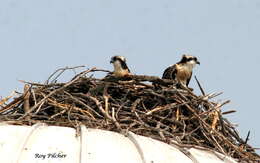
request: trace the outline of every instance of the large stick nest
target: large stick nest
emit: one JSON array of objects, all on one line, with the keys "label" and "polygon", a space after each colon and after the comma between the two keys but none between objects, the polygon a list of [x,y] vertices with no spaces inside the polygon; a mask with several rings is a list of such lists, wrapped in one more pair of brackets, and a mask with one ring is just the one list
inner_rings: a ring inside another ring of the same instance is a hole
[{"label": "large stick nest", "polygon": [[[252,147],[247,144],[248,138],[244,140],[240,137],[234,127],[223,115],[234,111],[222,112],[221,107],[230,101],[220,103],[214,102],[210,99],[220,94],[205,94],[200,86],[203,95],[197,96],[189,89],[176,89],[174,81],[162,79],[156,77],[135,75],[122,78],[116,78],[112,76],[101,79],[97,79],[92,76],[97,71],[104,71],[93,68],[82,72],[66,83],[57,83],[56,80],[66,69],[61,69],[52,74],[45,84],[32,83],[26,82],[24,93],[7,103],[8,97],[0,100],[0,120],[5,121],[10,124],[31,125],[41,122],[52,125],[74,127],[78,127],[81,123],[91,128],[96,128],[125,133],[129,131],[145,136],[160,140],[166,143],[188,148],[189,147],[205,148],[216,151],[235,158],[240,161],[252,162],[260,159]],[[54,78],[53,82],[49,82],[50,78]]]}]

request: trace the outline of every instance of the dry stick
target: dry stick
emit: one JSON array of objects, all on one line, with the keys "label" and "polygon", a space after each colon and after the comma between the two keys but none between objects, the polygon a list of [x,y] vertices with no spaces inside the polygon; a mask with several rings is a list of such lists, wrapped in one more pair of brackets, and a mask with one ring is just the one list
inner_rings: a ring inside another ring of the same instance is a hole
[{"label": "dry stick", "polygon": [[150,89],[149,88],[146,92],[144,89],[145,92],[151,94],[149,95],[153,95],[159,97],[163,99],[165,99],[165,95],[157,93],[158,92],[154,92],[154,90]]},{"label": "dry stick", "polygon": [[182,122],[184,125],[183,130],[182,128],[183,131],[183,135],[182,133],[181,139],[183,139],[185,137],[186,133],[186,125],[184,120],[182,120]]},{"label": "dry stick", "polygon": [[[236,146],[228,140],[225,136],[218,132],[214,130],[212,131],[219,136],[224,140],[231,146],[233,147],[233,149],[239,153],[244,157],[245,157],[247,156],[243,153],[245,152],[243,151]],[[199,115],[193,110],[195,109],[193,109],[188,105],[186,103],[186,106],[189,110],[193,112],[193,113],[205,126],[210,127],[205,121],[201,119]]]},{"label": "dry stick", "polygon": [[134,113],[135,115],[139,121],[135,121],[138,123],[142,125],[146,128],[151,129],[157,132],[158,132],[159,136],[161,131],[162,132],[168,135],[171,135],[172,139],[174,139],[176,142],[181,143],[179,140],[177,140],[175,136],[171,133],[165,130],[159,129],[155,127],[153,127],[143,121],[139,115],[135,110]]},{"label": "dry stick", "polygon": [[249,139],[250,133],[250,132],[249,130],[246,138],[245,141],[244,145],[245,143],[246,145]]},{"label": "dry stick", "polygon": [[230,100],[227,100],[225,101],[218,106],[220,108],[225,105],[231,102]]},{"label": "dry stick", "polygon": [[[71,99],[79,104],[80,104],[85,107],[89,110],[94,113],[100,118],[102,118],[102,116],[97,112],[89,106],[80,100],[81,99],[76,98],[66,91],[64,91],[65,93],[71,97]],[[77,93],[75,93],[72,95],[76,95],[85,96],[83,97],[87,96],[81,93],[79,94]]]},{"label": "dry stick", "polygon": [[32,94],[34,103],[35,106],[37,103],[37,101],[34,89],[31,89]]},{"label": "dry stick", "polygon": [[171,108],[172,109],[176,108],[180,105],[179,104],[173,103],[169,104],[168,104],[164,106],[159,106],[145,113],[146,115],[150,115],[154,112],[167,110]]},{"label": "dry stick", "polygon": [[[211,110],[207,112],[209,113],[215,110],[211,108],[216,107],[216,103],[210,102],[208,100],[210,96],[207,97],[203,96],[198,97],[185,90],[170,89],[160,85],[156,91],[145,87],[136,81],[131,83],[120,84],[120,82],[109,83],[91,78],[87,78],[80,76],[83,80],[78,80],[68,87],[74,91],[74,88],[80,91],[81,87],[85,90],[85,79],[88,79],[87,87],[94,88],[101,85],[102,86],[107,83],[112,85],[109,89],[116,92],[118,90],[123,91],[120,97],[113,97],[114,93],[109,94],[109,103],[107,102],[112,108],[112,114],[110,111],[113,121],[118,120],[120,127],[128,129],[138,132],[143,135],[153,137],[160,140],[165,136],[167,141],[175,137],[183,136],[182,133],[187,135],[182,142],[195,143],[198,145],[208,146],[209,149],[212,144],[218,151],[221,151],[209,134],[210,127],[203,125],[203,121],[209,125],[207,114],[201,114],[205,113],[203,109],[204,105],[200,104],[205,103]],[[144,114],[150,110],[142,111],[146,107],[141,105],[147,102],[153,106],[157,106],[165,105],[165,101],[178,98],[179,100],[178,93],[182,94],[186,99],[183,100],[195,111],[202,120],[202,121],[198,118],[187,108],[183,107],[184,111],[180,114],[184,116],[179,122],[182,126],[178,126],[178,131],[169,132],[173,129],[168,127],[171,122],[169,117],[172,113],[171,109],[164,110],[163,112],[157,112],[148,116]],[[108,130],[114,129],[117,126],[113,123],[104,124],[104,119],[108,119],[106,117],[101,119],[93,120],[80,112],[75,112],[70,106],[69,108],[72,112],[67,114],[70,115],[71,121],[66,120],[65,124],[59,121],[67,115],[60,116],[55,118],[56,124],[71,125],[75,124],[74,119],[80,117],[87,126],[104,128]],[[87,104],[101,114],[101,110],[97,107],[95,102],[79,95],[80,98],[76,95],[72,93],[75,99],[66,94],[65,90],[62,90],[61,95],[55,94],[46,100],[51,99],[59,101],[71,101],[77,104],[76,99],[80,100],[87,105]],[[234,157],[238,158],[247,152],[241,154],[236,152],[229,144],[218,135],[213,132],[215,140]],[[47,95],[60,86],[44,86],[36,86],[35,93],[38,101],[45,97],[37,94],[43,93]],[[138,105],[138,109],[134,109],[139,115],[145,124],[142,124],[138,119],[134,113],[131,113],[131,104],[135,103],[136,98],[143,99],[149,99],[146,101],[142,100],[140,105]],[[223,121],[223,126],[230,130],[234,135],[236,133],[230,123],[221,118],[219,118],[221,123]],[[102,95],[94,96],[99,102],[105,111],[105,100]],[[228,136],[227,139],[236,146],[237,144],[236,137],[233,137],[227,129]],[[197,122],[195,121],[199,121],[201,127],[197,131],[195,130]],[[210,138],[204,138],[202,134],[207,134]],[[44,108],[41,108],[39,114],[44,113]],[[34,112],[33,117],[41,117]],[[154,94],[165,95],[165,97],[160,97]],[[190,118],[186,117],[185,112],[188,112]],[[130,98],[120,98],[123,96]],[[54,123],[54,121],[49,121],[49,123]],[[184,129],[183,125],[188,125]],[[47,104],[47,107],[53,107]],[[118,112],[118,116],[114,115]],[[142,89],[139,88],[140,84]],[[42,105],[46,106],[43,102]],[[95,118],[98,117],[94,114]],[[223,134],[220,130],[219,133]],[[85,108],[79,107],[85,110]],[[141,110],[138,110],[140,106]],[[87,108],[86,110],[91,111]],[[143,133],[139,132],[146,131]],[[27,122],[23,120],[22,122]]]},{"label": "dry stick", "polygon": [[218,112],[220,111],[219,107],[220,108],[224,105],[229,103],[231,101],[226,101],[220,104],[217,104],[213,106],[209,105],[209,107],[210,109],[199,114],[200,116],[205,115],[209,115],[206,117],[209,117],[212,113],[213,112],[219,111]]},{"label": "dry stick", "polygon": [[141,82],[142,81],[147,81],[160,84],[163,85],[177,84],[176,83],[174,80],[164,79],[162,79],[156,76],[152,76],[140,75],[129,75],[131,76],[123,77],[117,77],[111,76],[103,79],[103,81],[107,81],[114,82],[118,81],[131,80],[131,79],[137,81]]},{"label": "dry stick", "polygon": [[30,103],[29,99],[31,94],[30,91],[30,85],[29,84],[25,84],[24,87],[24,103],[23,108],[25,113],[27,113],[30,109]]},{"label": "dry stick", "polygon": [[217,124],[219,120],[219,116],[220,108],[218,107],[214,110],[216,111],[213,111],[211,115],[213,116],[212,124],[211,125],[211,129],[215,130]]},{"label": "dry stick", "polygon": [[115,109],[116,108],[112,107],[112,117],[113,121],[116,121],[115,114]]},{"label": "dry stick", "polygon": [[158,116],[160,115],[153,114],[149,116],[151,116],[157,118],[159,118],[161,121],[164,120],[173,124],[173,125],[177,125],[179,127],[184,128],[185,125],[179,121],[175,120],[171,118],[167,119],[169,118],[166,119],[165,117]]},{"label": "dry stick", "polygon": [[[217,145],[217,146],[221,152],[227,155],[226,151],[224,151],[224,150],[215,138],[213,134],[211,134],[211,137],[213,140]],[[210,130],[208,129],[207,129],[208,131]]]},{"label": "dry stick", "polygon": [[[69,94],[73,100],[74,100],[80,104],[84,106],[88,109],[94,113],[100,118],[102,118],[102,115],[101,115],[89,106],[85,103],[78,99],[74,97],[70,94]],[[88,98],[88,96],[82,93],[73,93],[73,95],[76,95],[82,97]]]},{"label": "dry stick", "polygon": [[13,97],[13,95],[11,95],[9,96],[4,98],[0,100],[0,106],[2,106],[3,108],[3,106],[9,99]]},{"label": "dry stick", "polygon": [[140,102],[142,100],[139,98],[136,100],[135,100],[131,107],[131,112],[135,112],[137,106]]},{"label": "dry stick", "polygon": [[207,141],[211,143],[212,140],[209,138],[205,132],[205,130],[206,130],[204,125],[203,125],[201,121],[200,122],[200,126],[203,126],[201,128],[202,130],[201,131],[203,135],[207,140]]},{"label": "dry stick", "polygon": [[215,102],[209,102],[208,100],[216,97],[224,93],[222,92],[218,93],[211,93],[207,95],[201,96],[204,98],[201,98],[211,104]]},{"label": "dry stick", "polygon": [[[194,109],[189,106],[190,105],[185,104],[188,109],[193,112],[194,115],[208,128],[206,128],[209,132],[210,130],[210,125],[208,124],[202,119],[201,118],[196,112]],[[226,141],[226,138],[221,134],[218,132],[214,130],[212,130],[213,132],[221,136],[222,137],[224,137]],[[225,102],[219,105],[218,104],[218,108],[229,102],[230,101],[225,101]],[[186,99],[186,97],[185,97],[181,94],[179,94],[181,98],[182,97],[184,99]],[[185,101],[182,100],[183,104]],[[228,142],[230,141],[228,140],[227,140]],[[231,142],[232,146],[233,146],[233,145]]]},{"label": "dry stick", "polygon": [[22,96],[24,95],[20,96],[17,98],[16,98],[11,102],[4,107],[0,110],[0,113],[2,113],[13,108],[14,107],[21,104],[23,101],[24,96]]},{"label": "dry stick", "polygon": [[224,136],[227,136],[227,132],[226,129],[225,131],[226,127],[223,122],[222,115],[219,111],[218,113],[218,117],[220,126],[221,126],[221,130]]},{"label": "dry stick", "polygon": [[79,111],[86,114],[87,116],[88,114],[91,118],[95,119],[95,118],[92,114],[85,110],[82,110],[82,109],[72,105],[68,104],[63,104],[56,102],[58,101],[52,100],[50,98],[46,99],[51,102],[49,104],[53,106],[58,107],[62,109],[69,110],[69,111],[74,110]]},{"label": "dry stick", "polygon": [[116,119],[118,119],[118,115],[119,111],[125,106],[126,103],[127,105],[128,101],[126,101],[122,103],[119,107],[116,113],[115,114]]},{"label": "dry stick", "polygon": [[[158,132],[160,136],[162,139],[162,140],[166,140],[166,139],[162,131],[160,131]],[[156,130],[157,128],[159,130],[161,127],[161,123],[159,121],[156,126]]]},{"label": "dry stick", "polygon": [[[54,94],[60,91],[69,86],[79,79],[81,77],[79,76],[77,77],[73,80],[67,83],[63,86],[55,90],[54,90],[51,92],[45,97],[41,100],[29,110],[29,111],[19,118],[17,119],[19,120],[23,119],[25,117],[29,114],[40,105],[40,104],[45,102],[45,100]],[[94,68],[84,71],[83,75],[84,74],[86,74],[96,69],[97,68]]]},{"label": "dry stick", "polygon": [[103,97],[105,101],[105,111],[108,115],[109,114],[108,105],[109,96],[107,92],[108,87],[107,83],[104,88],[103,95]]},{"label": "dry stick", "polygon": [[[233,131],[228,127],[225,128],[228,133],[229,134],[233,136],[239,143],[243,144],[244,142],[235,131],[234,129]],[[222,119],[223,119],[223,118],[222,117]]]},{"label": "dry stick", "polygon": [[86,66],[83,65],[81,66],[70,67],[60,68],[58,69],[51,74],[45,83],[48,84],[49,84],[49,81],[54,75],[60,71],[61,71],[52,81],[52,82],[58,78],[63,72],[67,70],[71,70],[72,69],[73,70],[77,68],[82,68]]},{"label": "dry stick", "polygon": [[56,83],[42,84],[33,82],[29,82],[22,80],[17,80],[23,83],[32,85],[32,86],[47,87],[58,86],[62,86],[66,83]]},{"label": "dry stick", "polygon": [[[105,72],[110,73],[110,71],[102,69],[95,69],[90,72],[97,72],[95,71],[101,72]],[[84,71],[78,74],[73,78],[71,79],[73,80],[79,76],[83,76],[84,75]],[[91,78],[93,79],[95,78],[92,78],[92,75]]]},{"label": "dry stick", "polygon": [[190,135],[190,136],[196,131],[202,127],[200,126],[198,126],[198,127],[194,129],[185,135],[186,137],[186,135]]},{"label": "dry stick", "polygon": [[222,112],[222,115],[233,113],[237,112],[235,111],[237,110],[232,110],[228,111]]},{"label": "dry stick", "polygon": [[[43,106],[45,102],[42,102],[38,107],[38,108],[35,112],[34,114],[38,114],[39,111],[41,111],[41,107]],[[40,93],[45,99],[46,95],[44,93],[40,92]]]},{"label": "dry stick", "polygon": [[65,109],[60,112],[51,116],[49,119],[49,120],[53,119],[58,116],[63,114],[68,110]]},{"label": "dry stick", "polygon": [[205,93],[201,85],[196,76],[195,75],[195,79],[199,87],[202,94],[205,95]]},{"label": "dry stick", "polygon": [[116,121],[114,121],[114,120],[103,108],[101,103],[94,97],[90,95],[86,96],[93,101],[94,101],[97,106],[102,113],[105,117],[113,122],[114,122],[114,123],[120,131],[122,130],[120,124]]},{"label": "dry stick", "polygon": [[162,111],[170,109],[174,109],[184,105],[187,104],[192,103],[192,101],[187,101],[189,102],[185,102],[178,104],[174,103],[168,104],[164,106],[159,106],[145,113],[146,115],[150,115],[155,112]]}]

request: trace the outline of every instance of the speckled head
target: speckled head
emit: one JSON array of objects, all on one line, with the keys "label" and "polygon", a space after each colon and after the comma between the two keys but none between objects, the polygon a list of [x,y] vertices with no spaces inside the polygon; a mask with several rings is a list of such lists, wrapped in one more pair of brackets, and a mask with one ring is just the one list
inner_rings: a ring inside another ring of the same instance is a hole
[{"label": "speckled head", "polygon": [[111,57],[111,59],[110,63],[113,63],[117,61],[124,62],[126,62],[126,58],[122,56],[115,56]]},{"label": "speckled head", "polygon": [[182,57],[181,61],[178,63],[183,63],[190,64],[195,66],[196,64],[200,64],[200,63],[197,58],[197,57],[189,55],[184,54]]}]

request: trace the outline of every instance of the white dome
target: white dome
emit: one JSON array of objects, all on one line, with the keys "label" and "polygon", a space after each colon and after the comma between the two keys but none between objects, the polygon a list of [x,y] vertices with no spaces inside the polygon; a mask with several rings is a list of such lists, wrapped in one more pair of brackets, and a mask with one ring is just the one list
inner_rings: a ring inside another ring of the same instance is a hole
[{"label": "white dome", "polygon": [[44,124],[38,124],[31,126],[18,126],[16,125],[0,124],[0,163],[42,163],[46,162],[51,163],[55,163],[59,162],[66,163],[145,163],[190,163],[194,162],[205,163],[218,163],[225,162],[236,163],[233,159],[213,151],[191,148],[186,148],[174,147],[159,141],[129,132],[126,136],[118,133],[104,130],[86,128],[83,124],[78,132],[72,128],[66,127],[48,126]]}]

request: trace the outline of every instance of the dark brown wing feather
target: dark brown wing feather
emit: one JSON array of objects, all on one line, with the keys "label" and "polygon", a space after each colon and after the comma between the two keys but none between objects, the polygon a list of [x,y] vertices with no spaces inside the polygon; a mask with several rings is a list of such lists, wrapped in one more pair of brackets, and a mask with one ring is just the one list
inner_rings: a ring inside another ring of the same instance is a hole
[{"label": "dark brown wing feather", "polygon": [[125,62],[121,60],[120,61],[121,65],[123,69],[127,69],[128,71],[129,73],[130,71],[130,70],[127,65],[126,62]]},{"label": "dark brown wing feather", "polygon": [[163,79],[170,79],[175,80],[177,71],[176,68],[176,66],[174,65],[169,67],[164,71],[162,78]]},{"label": "dark brown wing feather", "polygon": [[192,71],[191,74],[189,78],[187,80],[186,85],[187,87],[189,83],[192,76]]}]

